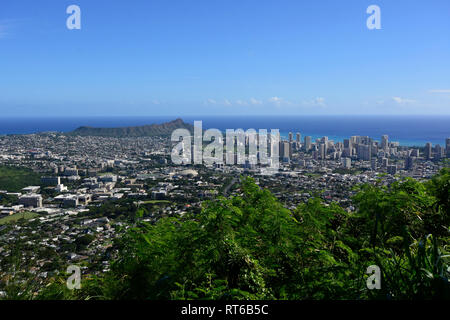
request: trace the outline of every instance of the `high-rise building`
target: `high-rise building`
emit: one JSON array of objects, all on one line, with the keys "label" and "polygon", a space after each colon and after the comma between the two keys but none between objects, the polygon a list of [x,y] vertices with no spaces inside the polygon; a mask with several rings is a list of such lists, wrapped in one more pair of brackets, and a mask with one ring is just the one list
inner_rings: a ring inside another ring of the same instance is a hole
[{"label": "high-rise building", "polygon": [[438,144],[435,147],[435,153],[436,159],[440,159],[444,158],[445,153],[445,149]]},{"label": "high-rise building", "polygon": [[292,143],[293,141],[293,133],[291,132],[289,132],[289,143]]},{"label": "high-rise building", "polygon": [[349,139],[344,139],[344,142],[343,147],[344,147],[343,151],[343,155],[347,157],[351,157],[353,154],[353,150],[352,141]]},{"label": "high-rise building", "polygon": [[389,140],[388,135],[383,135],[381,139],[381,148],[386,151],[388,149],[389,145]]},{"label": "high-rise building", "polygon": [[286,159],[286,158],[290,159],[291,157],[291,144],[287,141],[282,141],[280,147],[280,154],[282,159]]},{"label": "high-rise building", "polygon": [[405,165],[405,170],[412,170],[414,167],[414,163],[415,157],[409,156],[406,158]]},{"label": "high-rise building", "polygon": [[300,145],[301,139],[301,135],[298,131],[296,134],[296,141],[298,145]]},{"label": "high-rise building", "polygon": [[344,139],[344,148],[352,148],[352,144],[350,139]]},{"label": "high-rise building", "polygon": [[344,168],[349,169],[351,168],[351,158],[342,158],[342,161]]},{"label": "high-rise building", "polygon": [[323,136],[325,137],[322,137],[321,142],[324,146],[324,155],[323,159],[325,159],[328,152],[328,147],[329,141],[327,136]]},{"label": "high-rise building", "polygon": [[305,136],[304,141],[305,146],[303,147],[305,147],[305,151],[309,151],[311,149],[312,145],[312,140],[311,136]]},{"label": "high-rise building", "polygon": [[418,158],[416,157],[419,157],[420,154],[419,149],[413,149],[411,152],[410,156],[414,157]]},{"label": "high-rise building", "polygon": [[446,157],[449,158],[450,158],[450,138],[447,138],[446,141]]},{"label": "high-rise building", "polygon": [[320,159],[324,160],[325,158],[326,160],[326,145],[323,143],[322,142],[319,146],[319,155]]},{"label": "high-rise building", "polygon": [[370,161],[371,157],[371,147],[372,146],[368,145],[359,144],[357,154],[359,159],[362,160],[366,161]]},{"label": "high-rise building", "polygon": [[427,144],[426,142],[425,149],[425,157],[428,161],[429,160],[432,158],[432,144],[428,142]]}]

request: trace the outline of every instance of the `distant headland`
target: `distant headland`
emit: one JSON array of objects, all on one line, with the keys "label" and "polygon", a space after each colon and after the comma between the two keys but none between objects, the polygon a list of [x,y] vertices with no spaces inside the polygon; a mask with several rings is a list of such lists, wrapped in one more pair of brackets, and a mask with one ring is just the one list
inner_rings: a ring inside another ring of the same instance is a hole
[{"label": "distant headland", "polygon": [[184,122],[182,119],[178,118],[178,119],[160,124],[155,124],[140,126],[125,127],[111,128],[99,128],[84,126],[80,127],[73,131],[66,133],[67,135],[76,136],[91,136],[114,137],[135,137],[158,136],[170,136],[175,129],[182,128],[186,129],[192,132],[193,130],[193,125]]}]

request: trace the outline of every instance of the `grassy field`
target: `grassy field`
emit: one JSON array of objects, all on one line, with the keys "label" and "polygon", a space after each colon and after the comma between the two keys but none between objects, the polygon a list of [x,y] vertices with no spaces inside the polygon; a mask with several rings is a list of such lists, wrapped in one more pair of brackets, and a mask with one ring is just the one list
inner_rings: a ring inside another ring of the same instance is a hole
[{"label": "grassy field", "polygon": [[27,186],[40,184],[40,175],[27,168],[22,168],[6,166],[0,166],[0,190],[6,190],[10,192],[16,192]]},{"label": "grassy field", "polygon": [[141,203],[143,204],[156,204],[171,203],[171,201],[165,200],[148,200],[150,201],[145,201]]},{"label": "grassy field", "polygon": [[13,215],[0,218],[0,225],[8,224],[9,223],[13,223],[23,218],[27,220],[30,219],[34,218],[40,215],[37,214],[32,212],[21,212],[23,213],[18,213]]}]

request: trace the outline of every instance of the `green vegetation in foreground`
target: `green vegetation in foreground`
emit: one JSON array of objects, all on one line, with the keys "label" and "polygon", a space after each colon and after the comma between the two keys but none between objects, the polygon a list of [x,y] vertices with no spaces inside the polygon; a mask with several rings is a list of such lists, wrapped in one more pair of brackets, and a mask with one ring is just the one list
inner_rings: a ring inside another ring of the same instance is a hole
[{"label": "green vegetation in foreground", "polygon": [[26,220],[34,218],[40,215],[37,214],[32,212],[29,212],[25,211],[27,212],[17,213],[13,215],[0,218],[0,225],[16,222],[21,219],[25,219]]},{"label": "green vegetation in foreground", "polygon": [[[35,297],[27,286],[3,289],[13,298],[28,299],[285,299],[293,300],[320,299],[450,299],[449,239],[450,211],[449,201],[450,169],[446,168],[430,181],[423,183],[407,178],[387,186],[377,185],[362,185],[354,200],[357,211],[349,214],[337,204],[326,205],[320,198],[313,198],[291,211],[284,208],[269,190],[260,188],[250,178],[242,179],[241,195],[204,202],[202,211],[197,214],[187,214],[182,217],[166,217],[153,224],[140,221],[114,244],[119,250],[119,257],[112,263],[110,271],[98,277],[91,276],[83,279],[81,290],[69,291],[65,285],[67,275],[56,278]],[[367,266],[379,265],[382,275],[381,290],[368,290],[366,286]],[[32,278],[27,284],[33,285]]]},{"label": "green vegetation in foreground", "polygon": [[0,190],[6,190],[10,192],[15,192],[19,191],[23,188],[32,185],[40,185],[40,175],[32,171],[31,169],[15,167],[7,166],[0,166]]}]

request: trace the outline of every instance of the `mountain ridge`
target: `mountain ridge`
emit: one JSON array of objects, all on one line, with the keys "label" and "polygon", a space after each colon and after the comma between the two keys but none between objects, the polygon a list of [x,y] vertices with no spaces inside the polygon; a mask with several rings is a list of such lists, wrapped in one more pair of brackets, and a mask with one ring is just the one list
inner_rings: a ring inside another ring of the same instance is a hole
[{"label": "mountain ridge", "polygon": [[170,136],[172,132],[176,129],[183,128],[193,132],[193,125],[184,122],[181,118],[176,118],[178,119],[174,120],[160,124],[152,124],[140,126],[119,127],[113,128],[102,128],[86,126],[82,126],[66,134],[68,135],[75,136],[90,136],[113,137],[134,137],[157,136]]}]

